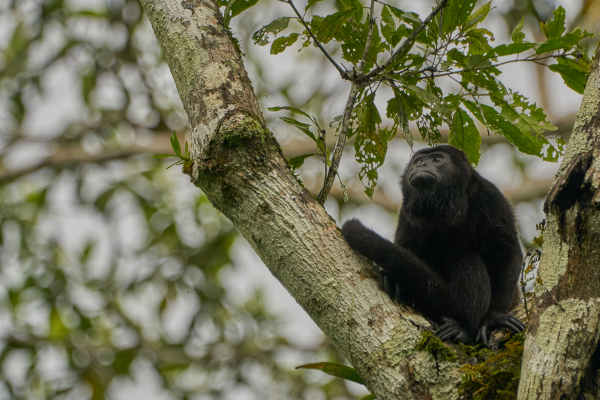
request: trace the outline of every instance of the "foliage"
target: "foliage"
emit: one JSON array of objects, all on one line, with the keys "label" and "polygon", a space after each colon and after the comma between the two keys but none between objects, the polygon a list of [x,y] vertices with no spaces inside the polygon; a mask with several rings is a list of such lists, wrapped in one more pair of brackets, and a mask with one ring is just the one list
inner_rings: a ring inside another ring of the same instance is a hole
[{"label": "foliage", "polygon": [[[321,128],[316,118],[295,107],[289,106],[278,107],[270,107],[268,111],[277,111],[286,110],[305,117],[309,119],[312,124],[308,124],[301,122],[289,117],[280,117],[281,120],[298,129],[308,137],[316,144],[318,153],[320,155],[323,162],[325,171],[323,176],[327,176],[328,167],[331,167],[331,157],[329,149],[327,148],[325,130]],[[315,154],[310,153],[295,157],[289,160],[288,163],[294,176],[298,179],[298,169],[303,165],[305,160]],[[344,198],[344,201],[348,201],[348,198],[345,185],[342,182],[338,174]],[[314,125],[318,133],[317,137],[311,130],[311,125]]]},{"label": "foliage", "polygon": [[175,131],[173,131],[173,135],[170,139],[170,143],[176,155],[164,154],[160,154],[152,156],[159,159],[173,157],[178,158],[180,160],[168,166],[167,169],[168,169],[175,165],[182,165],[183,173],[188,173],[193,161],[192,161],[188,147],[188,141],[185,142],[185,150],[183,154],[181,152],[181,147],[177,136]]},{"label": "foliage", "polygon": [[465,364],[461,369],[464,373],[459,391],[464,397],[476,400],[511,400],[516,397],[520,376],[524,342],[524,332],[512,337],[504,343],[504,348],[496,353],[488,349],[479,350],[472,346],[463,346],[468,352],[468,356],[476,358],[476,364]]},{"label": "foliage", "polygon": [[416,344],[415,348],[420,351],[424,351],[432,354],[436,361],[456,361],[457,357],[453,350],[448,347],[433,333],[429,331],[421,331],[421,340]]},{"label": "foliage", "polygon": [[[554,162],[564,153],[563,141],[547,137],[545,132],[557,129],[546,120],[544,111],[513,89],[506,87],[500,80],[500,66],[516,62],[531,62],[544,64],[547,60],[556,60],[547,68],[561,75],[567,86],[582,94],[591,62],[579,42],[593,35],[576,27],[571,33],[565,30],[565,9],[558,7],[549,21],[539,26],[547,40],[539,43],[527,41],[523,32],[524,20],[520,21],[512,32],[512,43],[493,45],[494,34],[481,26],[492,9],[490,1],[477,9],[473,0],[452,0],[440,3],[442,10],[425,19],[415,13],[404,11],[390,4],[382,2],[381,14],[370,31],[371,17],[358,0],[342,0],[334,4],[337,8],[333,13],[324,16],[309,14],[315,1],[310,1],[306,8],[308,15],[301,16],[291,0],[287,1],[297,13],[297,17],[281,17],[264,26],[253,35],[254,43],[265,47],[276,36],[287,30],[293,33],[275,39],[271,45],[271,54],[277,54],[294,45],[299,37],[304,41],[299,50],[311,45],[336,43],[341,50],[341,58],[354,66],[354,72],[341,72],[343,78],[366,86],[357,97],[347,137],[355,135],[356,160],[362,165],[359,176],[365,184],[367,196],[371,197],[378,178],[377,169],[384,163],[388,142],[400,131],[412,148],[413,139],[408,128],[409,121],[415,122],[423,139],[432,146],[441,142],[440,127],[447,126],[450,132],[448,143],[465,151],[473,165],[479,163],[481,138],[479,132],[480,127],[504,137],[522,152]],[[392,95],[387,101],[386,116],[391,124],[384,123],[374,101],[376,94],[382,86],[390,87]],[[453,81],[458,89],[445,94],[438,84],[441,78]],[[365,52],[369,32],[373,39]],[[364,66],[359,67],[364,54]]]}]

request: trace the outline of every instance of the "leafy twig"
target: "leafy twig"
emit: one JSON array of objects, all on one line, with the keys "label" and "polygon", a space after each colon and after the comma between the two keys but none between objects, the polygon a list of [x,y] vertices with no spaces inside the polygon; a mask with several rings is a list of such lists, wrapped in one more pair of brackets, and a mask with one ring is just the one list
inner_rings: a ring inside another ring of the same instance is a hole
[{"label": "leafy twig", "polygon": [[325,182],[319,194],[318,199],[319,204],[324,205],[333,184],[342,155],[345,142],[350,122],[351,116],[359,91],[359,85],[353,81],[349,96],[345,107],[338,137],[332,158],[331,165]]},{"label": "leafy twig", "polygon": [[173,157],[180,159],[166,168],[168,169],[175,165],[183,165],[183,172],[187,173],[192,163],[191,155],[190,154],[187,140],[185,143],[185,150],[182,155],[180,143],[177,136],[174,130],[173,135],[170,139],[171,144],[173,149],[175,153],[174,155],[170,154],[164,154],[154,155],[153,158],[166,158]]},{"label": "leafy twig", "polygon": [[346,78],[347,72],[343,70],[324,48],[321,44],[317,39],[307,24],[304,19],[295,6],[292,0],[279,0],[290,5],[293,9],[297,16],[299,20],[303,25],[313,40],[314,42],[328,59],[338,71],[343,78]]},{"label": "leafy twig", "polygon": [[398,59],[406,49],[410,47],[413,43],[416,37],[429,23],[437,14],[448,2],[448,0],[442,0],[439,4],[431,13],[406,39],[402,44],[384,64],[374,69],[363,78],[370,79],[379,73],[384,70]]}]

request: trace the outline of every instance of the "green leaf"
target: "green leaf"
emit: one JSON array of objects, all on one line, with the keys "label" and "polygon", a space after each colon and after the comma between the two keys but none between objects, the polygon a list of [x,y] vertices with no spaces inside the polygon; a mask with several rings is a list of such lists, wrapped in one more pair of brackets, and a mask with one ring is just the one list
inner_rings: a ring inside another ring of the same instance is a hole
[{"label": "green leaf", "polygon": [[461,101],[467,108],[482,124],[486,124],[486,122],[481,113],[481,111],[479,107],[475,102],[468,100],[464,98],[461,98]]},{"label": "green leaf", "polygon": [[234,17],[238,15],[244,11],[257,4],[259,0],[235,0],[235,3],[232,5],[231,10],[231,17]]},{"label": "green leaf", "polygon": [[469,29],[475,26],[486,18],[490,11],[491,1],[482,6],[477,10],[470,15],[465,24],[465,29]]},{"label": "green leaf", "polygon": [[318,2],[322,1],[323,0],[309,0],[307,6],[305,8],[305,12],[307,12],[312,6]]},{"label": "green leaf", "polygon": [[388,101],[386,112],[386,116],[394,121],[394,129],[400,129],[404,138],[411,149],[413,148],[414,141],[409,128],[409,116],[407,111],[408,105],[407,96],[394,87],[394,97]]},{"label": "green leaf", "polygon": [[516,146],[522,153],[538,156],[540,156],[543,144],[542,142],[534,142],[533,138],[529,135],[526,135],[519,129],[505,118],[492,107],[481,103],[481,107],[488,126],[497,133],[505,137],[508,141]]},{"label": "green leaf", "polygon": [[583,58],[579,58],[561,57],[556,59],[559,65],[565,65],[588,74],[590,70],[590,63]]},{"label": "green leaf", "polygon": [[288,160],[288,164],[294,172],[295,169],[296,170],[302,166],[306,158],[313,156],[315,154],[306,154],[292,158]]},{"label": "green leaf", "polygon": [[376,400],[376,396],[373,394],[369,394],[365,396],[360,399],[361,400]]},{"label": "green leaf", "polygon": [[473,54],[475,55],[470,55],[465,58],[465,65],[467,69],[482,68],[486,67],[491,66],[491,62],[487,57],[486,59],[483,55],[477,54]]},{"label": "green leaf", "polygon": [[524,38],[525,40],[525,35],[522,31],[524,24],[524,16],[523,16],[520,21],[515,28],[512,33],[511,36],[513,43],[523,43]]},{"label": "green leaf", "polygon": [[583,94],[585,89],[586,81],[586,72],[580,70],[567,65],[554,64],[547,67],[552,71],[559,73],[568,87],[581,94]]},{"label": "green leaf", "polygon": [[502,56],[517,54],[526,51],[536,46],[536,43],[528,43],[524,42],[526,43],[521,43],[503,44],[492,49],[485,57]]},{"label": "green leaf", "polygon": [[288,47],[294,44],[297,40],[300,34],[296,33],[293,33],[289,36],[285,37],[280,37],[274,40],[271,46],[270,54],[278,54],[284,51]]},{"label": "green leaf", "polygon": [[540,26],[543,32],[547,39],[560,38],[565,31],[565,12],[564,7],[560,6],[553,12],[554,18],[550,20],[545,24],[540,21]]},{"label": "green leaf", "polygon": [[322,43],[326,43],[333,39],[335,35],[339,32],[345,22],[347,18],[351,17],[353,13],[357,11],[355,7],[350,9],[344,10],[327,16],[322,22],[318,31],[318,38]]},{"label": "green leaf", "polygon": [[539,54],[547,52],[552,52],[556,50],[563,49],[564,45],[562,40],[555,38],[551,38],[553,39],[550,39],[546,42],[542,44],[536,49],[536,53]]},{"label": "green leaf", "polygon": [[390,45],[392,49],[398,44],[401,38],[396,31],[397,30],[395,22],[391,13],[388,6],[384,6],[382,10],[381,16],[382,20],[381,25],[381,32],[383,36]]},{"label": "green leaf", "polygon": [[450,128],[448,144],[463,150],[467,155],[470,163],[477,165],[480,158],[480,153],[481,137],[477,128],[473,120],[464,110],[457,106]]},{"label": "green leaf", "polygon": [[257,45],[264,46],[270,43],[268,36],[270,34],[276,35],[280,32],[288,28],[289,22],[291,19],[291,17],[283,17],[273,21],[267,25],[264,26],[253,34],[252,38]]},{"label": "green leaf", "polygon": [[374,101],[375,93],[364,96],[361,102],[355,108],[358,125],[356,129],[356,138],[354,143],[356,160],[362,165],[359,175],[360,180],[366,180],[365,185],[365,191],[371,199],[378,179],[377,169],[383,164],[387,150],[387,143],[392,134],[388,129],[377,129],[382,120]]},{"label": "green leaf", "polygon": [[476,4],[476,0],[450,0],[443,11],[442,28],[442,33],[447,34],[455,30],[456,28],[464,25],[471,14]]},{"label": "green leaf", "polygon": [[314,135],[310,130],[310,125],[295,120],[291,118],[285,117],[280,117],[280,119],[289,124],[295,127],[301,131],[314,141],[316,142],[317,141]]},{"label": "green leaf", "polygon": [[465,43],[469,43],[469,54],[474,55],[483,55],[489,52],[492,48],[489,44],[486,36],[486,32],[478,29],[468,31],[466,36]]},{"label": "green leaf", "polygon": [[181,159],[181,149],[179,141],[175,131],[173,131],[173,135],[170,139],[171,144],[176,156],[180,157]]},{"label": "green leaf", "polygon": [[490,94],[490,99],[494,104],[502,109],[501,114],[508,120],[519,128],[523,133],[541,133],[546,130],[556,130],[556,127],[546,121],[546,116],[541,108],[529,103],[528,99],[514,91],[511,95],[505,97],[495,94]]},{"label": "green leaf", "polygon": [[353,368],[345,365],[331,362],[321,362],[317,363],[302,365],[295,368],[298,369],[307,369],[320,370],[326,374],[341,378],[347,380],[364,385],[364,381]]},{"label": "green leaf", "polygon": [[276,107],[272,107],[268,108],[269,111],[273,111],[274,112],[282,110],[286,110],[291,111],[297,114],[302,115],[312,120],[312,117],[308,114],[300,109],[297,108],[292,106],[274,106]]}]

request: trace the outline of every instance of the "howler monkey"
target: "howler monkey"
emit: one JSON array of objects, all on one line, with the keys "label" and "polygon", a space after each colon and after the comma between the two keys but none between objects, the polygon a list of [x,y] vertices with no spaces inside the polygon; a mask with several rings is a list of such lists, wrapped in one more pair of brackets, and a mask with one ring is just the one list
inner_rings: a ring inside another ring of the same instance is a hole
[{"label": "howler monkey", "polygon": [[520,301],[517,283],[522,261],[522,253],[512,208],[496,186],[479,175],[469,163],[465,153],[449,144],[420,150],[414,154],[400,180],[403,197],[394,243],[383,238],[354,219],[345,223],[341,231],[350,246],[378,264],[385,282],[384,288],[390,296],[409,304],[440,326],[436,332],[442,340],[458,340],[462,342],[482,341],[487,345],[487,330],[507,328],[515,332],[521,332],[525,326],[508,312]]}]

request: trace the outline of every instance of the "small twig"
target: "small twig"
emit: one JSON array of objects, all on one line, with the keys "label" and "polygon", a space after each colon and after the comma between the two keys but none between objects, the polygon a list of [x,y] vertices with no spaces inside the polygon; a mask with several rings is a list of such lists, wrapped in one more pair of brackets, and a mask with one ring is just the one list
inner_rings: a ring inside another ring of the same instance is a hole
[{"label": "small twig", "polygon": [[[490,66],[479,67],[466,70],[453,71],[436,75],[433,75],[433,77],[440,77],[447,76],[464,72],[475,71],[483,70],[500,66],[511,63],[520,62],[531,62],[538,63],[539,60],[543,60],[551,58],[559,58],[563,55],[550,55],[545,57],[533,58],[517,59],[490,65]],[[427,69],[425,68],[414,73],[406,74],[407,75],[412,75],[426,71]]]},{"label": "small twig", "polygon": [[320,192],[318,198],[319,204],[324,205],[333,184],[342,155],[347,133],[349,127],[351,116],[359,90],[359,85],[353,81],[349,96],[345,107],[338,137],[332,158],[331,164],[325,183]]},{"label": "small twig", "polygon": [[369,29],[367,38],[363,55],[361,59],[357,65],[357,69],[359,74],[363,74],[363,69],[372,43],[372,39],[375,20],[374,15],[373,17],[375,0],[371,0],[370,8],[369,21]]},{"label": "small twig", "polygon": [[347,73],[347,72],[343,70],[324,48],[317,39],[311,30],[308,26],[304,19],[295,6],[292,0],[279,0],[288,4],[292,7],[298,18],[305,28],[313,40],[314,42],[328,59],[338,71],[344,79]]},{"label": "small twig", "polygon": [[440,3],[431,13],[406,39],[402,44],[384,64],[376,68],[366,75],[365,78],[369,79],[376,75],[385,69],[393,63],[400,57],[403,52],[413,44],[416,37],[428,24],[437,14],[442,8],[446,6],[448,0],[442,0]]}]

